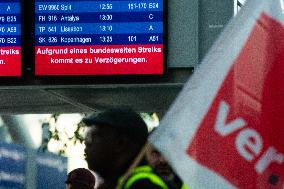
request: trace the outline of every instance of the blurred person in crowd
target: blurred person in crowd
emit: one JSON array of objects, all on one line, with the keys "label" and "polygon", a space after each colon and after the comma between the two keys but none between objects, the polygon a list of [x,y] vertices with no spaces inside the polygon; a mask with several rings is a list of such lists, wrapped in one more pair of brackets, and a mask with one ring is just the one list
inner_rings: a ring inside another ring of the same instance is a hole
[{"label": "blurred person in crowd", "polygon": [[72,170],[67,176],[67,180],[64,182],[67,184],[67,188],[70,189],[94,189],[96,181],[94,174],[89,170],[84,168],[79,168]]},{"label": "blurred person in crowd", "polygon": [[119,189],[188,189],[182,182],[172,169],[163,156],[152,146],[148,145],[146,150],[145,159],[147,163],[139,166],[134,169],[132,173],[128,178],[122,185]]},{"label": "blurred person in crowd", "polygon": [[165,182],[169,189],[185,189],[187,188],[173,170],[171,166],[169,165],[167,161],[158,150],[153,147],[150,144],[146,151],[146,159],[148,163],[151,167],[153,172],[154,173],[158,176]]},{"label": "blurred person in crowd", "polygon": [[148,130],[146,125],[142,118],[136,112],[129,108],[112,108],[98,114],[93,114],[83,119],[82,122],[88,126],[85,142],[86,147],[85,152],[86,160],[90,169],[99,175],[104,180],[98,187],[98,189],[113,189],[117,188],[118,181],[126,172],[147,141],[148,134]]}]

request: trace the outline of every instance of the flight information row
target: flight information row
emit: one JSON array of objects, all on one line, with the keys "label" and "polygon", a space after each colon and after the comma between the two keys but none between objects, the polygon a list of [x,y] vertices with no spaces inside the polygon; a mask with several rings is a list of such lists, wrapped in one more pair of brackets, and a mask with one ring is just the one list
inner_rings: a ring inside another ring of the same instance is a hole
[{"label": "flight information row", "polygon": [[0,36],[0,47],[3,46],[1,47],[6,46],[17,46],[21,45],[21,41],[20,36]]},{"label": "flight information row", "polygon": [[7,15],[5,14],[0,14],[0,22],[1,26],[3,24],[20,24],[21,20],[20,19],[20,14]]},{"label": "flight information row", "polygon": [[[37,14],[36,19],[36,23],[88,23],[109,22],[161,22],[163,19],[163,13],[161,12],[137,12],[133,13],[125,12],[117,12],[113,13],[103,12],[99,12],[94,13],[74,13],[47,14]],[[0,19],[1,19],[1,15],[0,14]],[[1,24],[1,20],[0,21]]]},{"label": "flight information row", "polygon": [[36,31],[35,31],[37,35],[63,34],[110,34],[139,33],[162,33],[163,31],[163,23],[161,22],[149,22],[151,23],[145,22],[138,23],[132,22],[134,23],[113,23],[107,24],[97,23],[93,23],[71,24],[37,24],[36,27]]},{"label": "flight information row", "polygon": [[106,44],[110,45],[125,44],[161,44],[163,43],[163,39],[162,34],[157,33],[155,34],[139,34],[135,35],[131,34],[109,35],[82,35],[78,36],[74,35],[66,35],[60,36],[60,35],[38,36],[36,38],[36,45],[42,45],[46,46],[50,45],[54,46],[55,45],[63,45],[61,46],[68,45],[101,45]]},{"label": "flight information row", "polygon": [[35,3],[35,12],[38,13],[62,13],[62,12],[66,13],[71,12],[75,13],[88,12],[122,12],[145,11],[162,11],[163,7],[162,0],[153,0],[151,1],[97,1],[84,1],[84,5],[82,7],[82,2],[78,1],[74,1],[68,2],[64,1],[60,2],[49,2],[45,1],[39,2],[39,1]]},{"label": "flight information row", "polygon": [[21,28],[20,24],[12,24],[14,25],[6,24],[1,24],[0,27],[0,38],[1,36],[14,35],[20,35],[21,33]]}]

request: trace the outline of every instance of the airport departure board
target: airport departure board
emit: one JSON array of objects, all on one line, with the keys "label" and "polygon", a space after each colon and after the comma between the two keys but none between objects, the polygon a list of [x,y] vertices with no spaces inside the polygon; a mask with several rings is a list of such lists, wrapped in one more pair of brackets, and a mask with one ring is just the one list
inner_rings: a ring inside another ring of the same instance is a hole
[{"label": "airport departure board", "polygon": [[67,1],[53,0],[35,0],[35,76],[64,76],[83,75],[87,76],[100,75],[160,75],[164,73],[164,33],[164,21],[163,0],[110,0],[106,1],[90,0],[71,0]]},{"label": "airport departure board", "polygon": [[0,76],[21,76],[21,5],[20,0],[0,0]]}]

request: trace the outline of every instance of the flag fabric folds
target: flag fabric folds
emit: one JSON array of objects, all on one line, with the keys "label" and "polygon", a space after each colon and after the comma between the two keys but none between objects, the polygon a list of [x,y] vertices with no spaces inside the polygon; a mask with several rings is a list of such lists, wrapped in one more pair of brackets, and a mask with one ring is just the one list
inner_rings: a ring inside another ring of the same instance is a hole
[{"label": "flag fabric folds", "polygon": [[284,47],[284,20],[281,8],[284,0],[249,0],[239,13],[226,27],[198,68],[186,84],[162,120],[160,127],[150,136],[150,142],[162,152],[179,175],[190,189],[201,188],[219,189],[238,188],[284,188]]}]

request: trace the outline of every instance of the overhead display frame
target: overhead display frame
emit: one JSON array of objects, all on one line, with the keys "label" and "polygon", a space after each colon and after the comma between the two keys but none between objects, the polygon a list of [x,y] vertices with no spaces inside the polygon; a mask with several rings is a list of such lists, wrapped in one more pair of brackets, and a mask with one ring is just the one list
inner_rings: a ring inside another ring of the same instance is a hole
[{"label": "overhead display frame", "polygon": [[21,63],[21,4],[20,0],[0,0],[0,78],[11,77],[20,77],[22,72],[21,71],[22,68]]},{"label": "overhead display frame", "polygon": [[166,65],[166,44],[165,7],[164,0],[109,0],[105,1],[83,0],[72,0],[68,1],[54,0],[36,0],[35,3],[35,76],[137,76],[164,75]]}]

